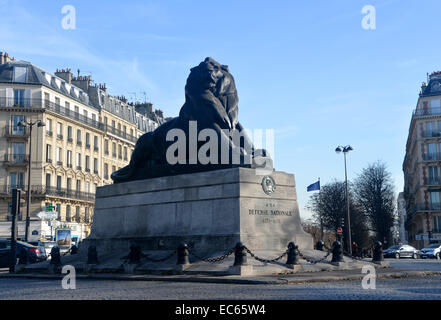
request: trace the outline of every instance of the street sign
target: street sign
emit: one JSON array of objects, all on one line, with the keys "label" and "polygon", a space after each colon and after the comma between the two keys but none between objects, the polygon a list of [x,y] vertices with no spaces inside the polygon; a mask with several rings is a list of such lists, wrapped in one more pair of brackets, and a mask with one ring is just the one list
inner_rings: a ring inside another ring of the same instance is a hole
[{"label": "street sign", "polygon": [[337,234],[341,235],[343,231],[341,227],[337,228]]},{"label": "street sign", "polygon": [[51,212],[46,211],[42,211],[38,213],[37,216],[38,217],[42,220],[57,219],[58,217],[58,212],[53,211]]}]

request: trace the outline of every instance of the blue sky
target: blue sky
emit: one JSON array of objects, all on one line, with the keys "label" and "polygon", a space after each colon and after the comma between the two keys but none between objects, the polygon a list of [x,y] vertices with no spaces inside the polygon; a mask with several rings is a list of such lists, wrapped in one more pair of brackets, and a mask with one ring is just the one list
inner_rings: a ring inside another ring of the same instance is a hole
[{"label": "blue sky", "polygon": [[[0,0],[0,51],[6,51],[18,59],[29,61],[49,71],[62,68],[80,69],[83,74],[91,74],[95,82],[107,84],[111,94],[134,98],[134,91],[138,100],[144,100],[144,95],[168,116],[176,116],[184,101],[184,85],[190,69],[208,56],[228,65],[235,79],[239,95],[239,119],[244,126],[251,129],[275,129],[275,169],[295,174],[300,208],[302,218],[308,218],[310,214],[304,207],[310,195],[306,191],[306,186],[321,178],[322,184],[344,177],[343,156],[334,152],[336,145],[349,144],[355,148],[348,156],[348,175],[351,180],[370,163],[380,160],[385,162],[393,176],[398,192],[403,188],[402,164],[411,115],[416,103],[421,82],[426,80],[426,73],[441,69],[439,31],[440,1],[385,0],[381,1],[338,0],[334,1],[152,1],[40,1]],[[64,30],[61,26],[63,5],[73,5],[76,10],[76,30]],[[373,5],[376,9],[376,30],[364,30],[361,26],[364,5]]]}]

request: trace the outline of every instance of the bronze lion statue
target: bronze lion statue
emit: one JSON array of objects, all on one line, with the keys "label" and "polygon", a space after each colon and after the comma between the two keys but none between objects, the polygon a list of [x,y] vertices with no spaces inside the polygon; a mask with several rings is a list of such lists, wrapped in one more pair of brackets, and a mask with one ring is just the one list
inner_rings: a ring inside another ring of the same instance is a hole
[{"label": "bronze lion statue", "polygon": [[233,76],[229,73],[228,66],[220,64],[211,58],[207,58],[191,70],[185,88],[185,102],[180,111],[179,116],[164,123],[152,132],[145,133],[138,139],[129,164],[125,167],[112,173],[111,177],[115,183],[171,175],[229,168],[238,166],[272,168],[272,160],[264,149],[255,149],[238,120],[238,97]]}]

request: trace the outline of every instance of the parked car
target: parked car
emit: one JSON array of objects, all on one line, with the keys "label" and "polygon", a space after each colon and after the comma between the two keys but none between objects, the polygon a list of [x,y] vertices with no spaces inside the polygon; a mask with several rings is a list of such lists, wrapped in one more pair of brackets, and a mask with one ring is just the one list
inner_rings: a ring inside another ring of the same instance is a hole
[{"label": "parked car", "polygon": [[415,259],[419,258],[419,251],[415,248],[409,245],[394,245],[383,251],[384,258],[385,257],[392,257],[397,259],[405,257],[409,257]]},{"label": "parked car", "polygon": [[49,257],[52,247],[56,246],[56,242],[54,241],[42,240],[38,240],[40,241],[28,242],[29,243],[38,247],[39,247],[39,249],[46,252],[46,256]]},{"label": "parked car", "polygon": [[[47,258],[45,250],[40,250],[39,247],[33,245],[25,242],[17,241],[16,252],[16,258],[18,259],[20,255],[20,251],[23,249],[27,250],[29,263],[34,263],[43,261],[47,260]],[[9,267],[10,263],[11,241],[9,240],[0,240],[0,267],[2,268]]]},{"label": "parked car", "polygon": [[435,244],[431,244],[428,246],[420,250],[420,257],[423,258],[433,258],[440,259],[440,257],[441,243],[437,243]]}]

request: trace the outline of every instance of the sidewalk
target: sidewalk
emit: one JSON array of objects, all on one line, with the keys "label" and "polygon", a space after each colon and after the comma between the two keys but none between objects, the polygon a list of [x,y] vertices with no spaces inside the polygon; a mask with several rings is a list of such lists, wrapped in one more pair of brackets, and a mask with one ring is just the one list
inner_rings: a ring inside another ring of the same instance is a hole
[{"label": "sidewalk", "polygon": [[[286,284],[294,284],[316,282],[326,282],[348,280],[360,280],[367,275],[361,273],[361,269],[357,270],[342,270],[318,272],[311,273],[311,272],[282,275],[252,276],[248,277],[234,276],[215,276],[193,275],[151,275],[129,274],[77,274],[77,280],[104,280],[127,281],[160,281],[183,282],[218,283],[243,284],[277,284],[281,285]],[[376,269],[377,279],[393,278],[422,277],[432,275],[441,275],[441,271],[419,271],[395,269]],[[0,278],[37,279],[61,280],[66,275],[58,274],[12,274],[0,272]]]}]

